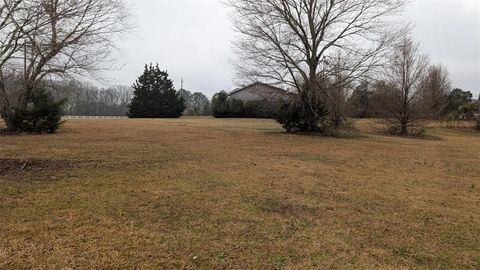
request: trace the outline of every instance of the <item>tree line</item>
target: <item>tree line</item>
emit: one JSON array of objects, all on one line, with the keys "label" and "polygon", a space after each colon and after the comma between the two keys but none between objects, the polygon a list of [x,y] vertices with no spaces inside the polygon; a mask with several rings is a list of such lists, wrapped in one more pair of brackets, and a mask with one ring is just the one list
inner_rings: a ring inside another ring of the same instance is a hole
[{"label": "tree line", "polygon": [[[460,119],[470,119],[476,106],[468,93],[458,89],[450,91],[450,84],[444,68],[430,65],[429,57],[422,53],[418,44],[411,37],[409,28],[394,19],[403,12],[407,0],[351,0],[347,1],[283,0],[262,1],[246,0],[227,0],[232,9],[234,24],[240,36],[235,43],[238,60],[234,61],[238,78],[247,81],[260,81],[288,89],[296,94],[296,98],[280,106],[274,116],[288,132],[310,131],[330,135],[345,130],[358,132],[348,116],[378,116],[385,119],[392,133],[406,135],[415,131],[423,119],[438,119],[447,115]],[[87,84],[67,82],[80,76],[92,76],[97,71],[106,69],[111,64],[110,57],[115,41],[133,27],[125,0],[87,0],[65,1],[37,0],[0,0],[0,113],[9,131],[55,131],[60,124],[62,107],[70,114],[126,114],[132,117],[178,117],[183,114],[223,113],[229,115],[259,116],[262,104],[236,102],[217,95],[211,105],[203,94],[175,90],[167,72],[160,70],[158,66],[146,66],[144,72],[133,86],[133,93],[125,86],[97,89]]]},{"label": "tree line", "polygon": [[[348,84],[328,90],[333,98],[330,108],[333,120],[340,122],[342,114],[350,118],[374,118],[387,119],[396,117],[395,113],[403,110],[402,105],[411,119],[404,122],[414,121],[414,118],[425,120],[474,120],[474,116],[479,112],[480,100],[475,100],[472,93],[458,88],[453,89],[446,68],[441,65],[425,65],[418,71],[422,73],[415,88],[410,89],[408,94],[409,98],[405,104],[398,104],[401,93],[395,92],[393,82],[381,79],[363,78]],[[213,96],[212,103],[212,112],[214,117],[221,118],[231,117],[250,118],[276,118],[277,113],[284,104],[280,103],[276,104],[265,100],[242,102],[244,101],[231,99],[227,92],[221,91]],[[395,78],[392,74],[391,81]]]},{"label": "tree line", "polygon": [[[278,122],[289,132],[309,131],[332,135],[347,131],[356,135],[358,131],[348,118],[349,113],[360,115],[379,114],[388,125],[390,132],[404,136],[421,130],[421,120],[427,118],[438,118],[445,114],[448,106],[456,107],[449,92],[449,82],[442,67],[430,67],[429,57],[421,52],[419,44],[412,39],[409,27],[395,20],[396,16],[402,13],[408,0],[395,0],[307,1],[275,0],[271,1],[231,0],[227,2],[234,9],[233,24],[240,34],[235,44],[238,58],[235,62],[238,78],[253,81],[262,81],[293,90],[297,98],[288,104],[283,104],[276,116]],[[350,98],[349,91],[355,87],[360,87]],[[354,108],[356,103],[361,108]]]},{"label": "tree line", "polygon": [[180,89],[179,92],[183,98],[185,103],[185,109],[182,115],[189,116],[208,116],[212,115],[211,107],[211,103],[207,96],[200,92],[196,92],[192,93],[189,91],[184,89]]},{"label": "tree line", "polygon": [[128,105],[130,102],[133,94],[133,90],[130,86],[118,85],[105,88],[100,88],[88,83],[83,82],[76,80],[75,80],[64,83],[58,82],[51,88],[58,100],[66,100],[63,107],[65,115],[76,116],[127,116]]},{"label": "tree line", "polygon": [[[463,90],[458,88],[450,89],[449,87],[446,91],[436,92],[442,88],[422,88],[418,94],[418,107],[422,119],[431,120],[473,120],[478,111],[478,107],[479,101],[474,99],[472,92]],[[344,100],[347,116],[354,118],[383,118],[389,115],[382,112],[382,88],[386,86],[384,81],[378,82],[363,82],[352,90],[352,94]]]}]

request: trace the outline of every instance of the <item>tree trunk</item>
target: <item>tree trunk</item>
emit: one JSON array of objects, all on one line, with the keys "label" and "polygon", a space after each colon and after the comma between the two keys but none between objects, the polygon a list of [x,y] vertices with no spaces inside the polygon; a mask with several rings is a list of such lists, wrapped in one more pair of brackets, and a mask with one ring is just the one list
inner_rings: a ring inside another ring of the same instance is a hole
[{"label": "tree trunk", "polygon": [[10,106],[8,97],[4,83],[0,80],[0,110],[2,110],[5,108],[3,107],[8,107]]},{"label": "tree trunk", "polygon": [[402,121],[401,126],[401,135],[404,136],[408,135],[408,126],[406,121]]},{"label": "tree trunk", "polygon": [[28,84],[28,85],[25,86],[26,88],[19,100],[18,107],[17,109],[24,110],[26,110],[28,105],[28,102],[34,90],[34,87]]}]

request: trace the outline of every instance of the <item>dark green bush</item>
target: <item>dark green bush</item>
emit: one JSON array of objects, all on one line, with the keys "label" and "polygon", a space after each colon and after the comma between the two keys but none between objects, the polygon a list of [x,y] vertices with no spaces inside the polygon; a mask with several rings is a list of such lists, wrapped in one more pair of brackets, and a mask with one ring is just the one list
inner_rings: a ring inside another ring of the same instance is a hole
[{"label": "dark green bush", "polygon": [[281,105],[276,114],[276,119],[282,126],[286,131],[290,133],[305,132],[316,132],[325,133],[328,128],[327,121],[328,110],[323,106],[317,106],[317,110],[314,112],[310,109],[311,107],[299,100],[292,100],[294,101],[286,102]]},{"label": "dark green bush", "polygon": [[228,104],[228,109],[227,113],[229,116],[227,117],[236,118],[244,118],[245,116],[244,104],[243,101],[235,99],[229,99],[227,100]]},{"label": "dark green bush", "polygon": [[168,72],[160,70],[158,64],[156,65],[150,64],[145,66],[145,70],[132,87],[134,90],[133,97],[128,107],[129,111],[127,115],[131,118],[180,118],[185,108],[185,101],[179,92],[174,89],[173,81],[168,78],[169,76]]},{"label": "dark green bush", "polygon": [[471,103],[460,107],[456,110],[449,112],[444,119],[448,122],[469,121],[476,120],[475,117],[478,111],[478,105]]},{"label": "dark green bush", "polygon": [[274,118],[279,106],[279,102],[270,102],[266,100],[250,101],[244,102],[237,99],[233,99],[229,98],[226,92],[222,91],[222,92],[215,94],[212,99],[212,113],[215,118]]},{"label": "dark green bush", "polygon": [[244,107],[245,115],[246,118],[267,118],[265,119],[275,118],[276,114],[276,113],[279,109],[279,106],[282,104],[279,102],[270,102],[267,100],[261,100],[259,101],[248,101],[244,103]]},{"label": "dark green bush", "polygon": [[63,106],[66,100],[56,101],[52,93],[44,89],[37,89],[30,98],[26,109],[22,109],[16,108],[3,110],[2,117],[5,121],[9,131],[16,132],[43,133],[52,133],[56,132],[62,123],[63,110]]},{"label": "dark green bush", "polygon": [[225,91],[221,91],[213,96],[212,101],[212,115],[216,118],[223,118],[228,117],[229,105],[227,101],[228,97],[228,95]]},{"label": "dark green bush", "polygon": [[459,116],[461,120],[474,120],[474,116],[478,111],[478,107],[476,104],[472,103],[465,105],[460,107],[458,111]]}]

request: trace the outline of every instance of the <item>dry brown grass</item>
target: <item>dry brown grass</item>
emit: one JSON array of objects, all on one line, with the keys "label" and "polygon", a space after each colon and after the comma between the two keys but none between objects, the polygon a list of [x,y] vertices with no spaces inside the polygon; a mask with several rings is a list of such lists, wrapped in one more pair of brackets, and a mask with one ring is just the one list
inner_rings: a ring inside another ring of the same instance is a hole
[{"label": "dry brown grass", "polygon": [[416,140],[368,134],[372,123],[365,121],[357,123],[367,135],[357,139],[338,139],[284,134],[274,122],[266,120],[222,120],[206,118],[189,118],[177,120],[69,120],[57,135],[0,137],[0,159],[37,160],[74,163],[78,165],[0,175],[0,269],[24,268],[59,269],[63,268],[266,269],[480,269],[480,135],[457,130],[433,129],[428,132],[442,140]]}]

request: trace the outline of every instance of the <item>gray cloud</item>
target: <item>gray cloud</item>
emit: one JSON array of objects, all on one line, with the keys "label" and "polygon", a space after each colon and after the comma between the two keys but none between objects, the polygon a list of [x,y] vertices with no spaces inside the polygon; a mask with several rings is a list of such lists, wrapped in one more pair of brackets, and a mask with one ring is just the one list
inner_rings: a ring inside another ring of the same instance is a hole
[{"label": "gray cloud", "polygon": [[407,8],[405,15],[406,19],[414,24],[413,35],[419,41],[424,52],[429,55],[432,63],[440,63],[446,66],[452,80],[452,86],[471,91],[478,95],[480,92],[480,2],[476,0],[417,0]]},{"label": "gray cloud", "polygon": [[[104,74],[110,84],[132,84],[143,69],[145,63],[158,62],[161,68],[168,70],[178,89],[182,77],[185,81],[185,88],[194,91],[200,91],[210,96],[219,91],[233,89],[234,72],[228,60],[234,57],[231,43],[235,36],[229,19],[228,9],[218,0],[130,0],[130,4],[138,26],[136,31],[118,43],[119,52],[115,54],[118,65],[124,67],[119,70],[108,72]],[[480,93],[480,5],[478,0],[417,0],[406,9],[405,18],[414,24],[414,36],[421,44],[423,50],[430,56],[433,63],[440,63],[446,66],[452,78],[453,86]]]}]

